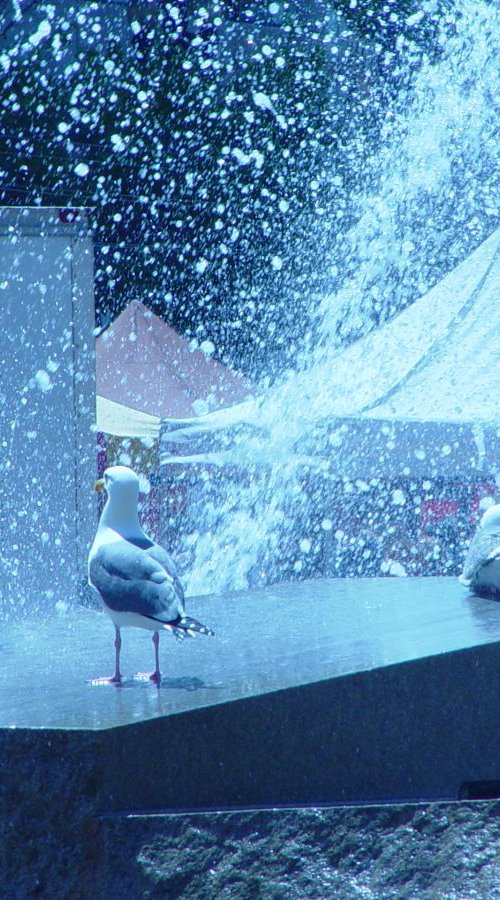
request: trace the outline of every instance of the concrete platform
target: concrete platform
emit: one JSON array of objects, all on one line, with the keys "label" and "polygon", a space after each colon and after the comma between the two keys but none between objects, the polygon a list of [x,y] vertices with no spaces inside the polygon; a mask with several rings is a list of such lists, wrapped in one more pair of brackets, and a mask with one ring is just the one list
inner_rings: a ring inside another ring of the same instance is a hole
[{"label": "concrete platform", "polygon": [[267,805],[333,803],[457,798],[464,783],[500,781],[500,604],[472,597],[452,578],[322,580],[190,601],[189,612],[216,629],[216,637],[178,644],[166,634],[162,639],[161,659],[165,677],[161,689],[129,676],[151,668],[154,654],[149,634],[135,630],[123,631],[123,670],[128,677],[123,687],[91,683],[94,677],[112,672],[114,631],[106,615],[88,610],[73,611],[52,621],[3,625],[0,641],[0,752],[4,801],[10,789],[21,803],[31,776],[55,791],[78,791],[92,813],[126,810],[199,809]]}]

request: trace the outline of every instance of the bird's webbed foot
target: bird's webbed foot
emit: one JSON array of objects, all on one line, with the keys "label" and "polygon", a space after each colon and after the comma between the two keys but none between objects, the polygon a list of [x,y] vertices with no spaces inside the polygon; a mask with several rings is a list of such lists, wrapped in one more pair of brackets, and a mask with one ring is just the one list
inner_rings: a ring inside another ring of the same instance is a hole
[{"label": "bird's webbed foot", "polygon": [[123,681],[121,673],[116,673],[112,676],[104,676],[91,679],[89,683],[93,685],[98,685],[111,684],[117,686],[121,686]]}]

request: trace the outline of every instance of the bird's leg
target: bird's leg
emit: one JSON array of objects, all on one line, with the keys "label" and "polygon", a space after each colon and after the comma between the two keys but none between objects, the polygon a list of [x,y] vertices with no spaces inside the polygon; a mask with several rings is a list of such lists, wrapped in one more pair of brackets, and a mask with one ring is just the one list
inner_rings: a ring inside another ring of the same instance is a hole
[{"label": "bird's leg", "polygon": [[155,671],[151,674],[150,679],[152,681],[159,687],[161,680],[161,675],[159,667],[159,632],[155,631],[152,638],[155,650]]},{"label": "bird's leg", "polygon": [[92,684],[114,684],[118,686],[122,684],[122,676],[120,670],[120,661],[121,639],[120,629],[115,625],[115,640],[114,644],[115,648],[115,674],[111,677],[101,677],[93,679],[89,682]]},{"label": "bird's leg", "polygon": [[114,675],[110,680],[111,682],[116,683],[121,683],[122,677],[120,670],[120,662],[121,640],[121,636],[120,629],[115,625],[115,640],[114,644],[115,648],[115,671]]}]

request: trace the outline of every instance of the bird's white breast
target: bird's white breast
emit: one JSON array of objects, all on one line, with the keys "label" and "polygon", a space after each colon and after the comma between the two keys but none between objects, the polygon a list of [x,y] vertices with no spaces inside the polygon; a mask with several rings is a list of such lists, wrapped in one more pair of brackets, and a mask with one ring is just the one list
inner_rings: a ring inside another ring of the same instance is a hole
[{"label": "bird's white breast", "polygon": [[157,631],[165,629],[170,630],[170,626],[164,624],[159,620],[153,620],[136,613],[130,612],[113,610],[103,602],[103,607],[111,619],[114,625],[119,628],[128,627],[137,627],[152,631]]}]

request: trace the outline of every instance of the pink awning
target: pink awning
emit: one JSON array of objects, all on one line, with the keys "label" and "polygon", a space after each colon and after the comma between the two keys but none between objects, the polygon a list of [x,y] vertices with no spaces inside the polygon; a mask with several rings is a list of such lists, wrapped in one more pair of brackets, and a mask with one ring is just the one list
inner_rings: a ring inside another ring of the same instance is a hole
[{"label": "pink awning", "polygon": [[223,408],[240,402],[252,395],[252,387],[247,380],[197,349],[191,349],[190,343],[140,302],[135,299],[96,340],[96,365],[97,393],[105,398],[162,418],[188,418],[206,411]]}]

